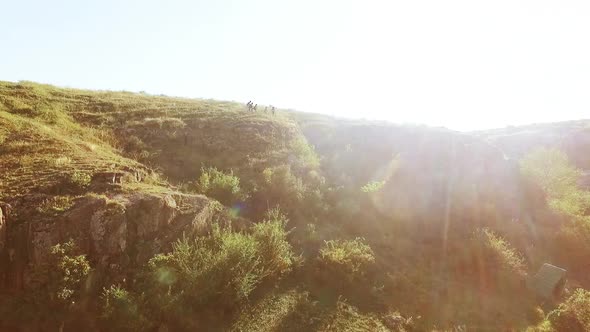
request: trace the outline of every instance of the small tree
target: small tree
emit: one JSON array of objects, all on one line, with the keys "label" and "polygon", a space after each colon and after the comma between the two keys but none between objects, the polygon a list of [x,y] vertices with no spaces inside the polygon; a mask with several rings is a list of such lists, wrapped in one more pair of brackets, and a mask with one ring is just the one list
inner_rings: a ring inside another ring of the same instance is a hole
[{"label": "small tree", "polygon": [[583,289],[577,289],[565,302],[560,304],[557,309],[556,309],[549,314],[548,319],[553,327],[558,331],[566,331],[577,332],[590,331],[590,292]]},{"label": "small tree", "polygon": [[252,235],[259,244],[259,251],[262,258],[262,267],[264,271],[264,275],[273,276],[284,274],[289,271],[294,260],[293,252],[290,244],[287,240],[287,235],[290,233],[284,229],[289,219],[277,208],[268,211],[264,221],[253,226]]},{"label": "small tree", "polygon": [[214,167],[207,168],[202,168],[200,177],[197,182],[197,190],[202,193],[218,200],[225,205],[231,205],[239,201],[245,200],[247,196],[240,187],[240,181],[239,177],[235,176],[231,170],[228,172],[223,172]]},{"label": "small tree", "polygon": [[326,241],[324,245],[320,250],[318,260],[322,268],[326,268],[333,273],[342,274],[349,282],[365,275],[367,268],[375,262],[374,254],[370,246],[361,238],[357,238],[353,240],[332,240]]},{"label": "small tree", "polygon": [[56,245],[51,248],[51,260],[52,264],[49,270],[49,288],[52,293],[50,296],[59,302],[63,302],[63,304],[68,305],[75,302],[79,295],[79,291],[81,284],[90,272],[90,265],[85,255],[75,255],[77,249],[73,240],[69,240],[68,242]]},{"label": "small tree", "polygon": [[80,254],[73,240],[50,247],[50,255],[47,261],[38,267],[35,271],[36,278],[39,282],[28,291],[34,294],[36,306],[42,309],[50,308],[51,311],[45,314],[39,313],[38,316],[42,319],[48,318],[58,324],[60,332],[63,329],[65,322],[71,315],[78,302],[82,295],[82,286],[90,272],[91,268],[85,255]]},{"label": "small tree", "polygon": [[578,215],[583,214],[586,209],[590,208],[590,193],[578,189],[577,184],[577,180],[580,175],[580,171],[571,164],[566,154],[560,150],[554,149],[540,148],[530,153],[523,158],[520,163],[522,173],[531,180],[541,186],[549,198],[549,204],[556,210],[571,215]]},{"label": "small tree", "polygon": [[509,288],[519,285],[526,278],[526,267],[524,259],[521,254],[514,249],[508,242],[489,229],[485,228],[476,231],[472,240],[471,252],[478,266],[480,266],[487,275],[494,277],[503,286],[509,286]]},{"label": "small tree", "polygon": [[149,326],[149,322],[140,310],[136,300],[131,293],[120,286],[111,285],[109,288],[104,288],[101,298],[102,302],[102,311],[101,318],[106,328],[112,331],[134,331],[147,330]]},{"label": "small tree", "polygon": [[158,317],[172,328],[193,330],[199,326],[195,315],[206,308],[214,308],[218,310],[230,310],[235,308],[248,297],[257,286],[264,280],[282,275],[290,270],[293,259],[293,253],[290,245],[286,239],[288,233],[283,229],[287,219],[276,211],[269,214],[267,220],[254,226],[250,232],[238,232],[215,225],[209,235],[192,239],[184,238],[176,242],[171,253],[157,255],[149,261],[147,271],[146,304],[150,314],[145,317]]}]

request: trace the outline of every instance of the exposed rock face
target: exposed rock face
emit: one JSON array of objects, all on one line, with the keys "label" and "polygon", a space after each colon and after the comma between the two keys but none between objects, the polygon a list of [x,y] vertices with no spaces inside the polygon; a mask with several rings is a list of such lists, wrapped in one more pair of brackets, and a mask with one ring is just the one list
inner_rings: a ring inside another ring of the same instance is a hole
[{"label": "exposed rock face", "polygon": [[[6,215],[4,212],[4,204],[0,202],[0,268],[4,269],[7,265],[8,257],[8,253],[4,250],[7,238],[7,224]],[[4,273],[0,272],[0,289],[4,286],[6,282]]]},{"label": "exposed rock face", "polygon": [[88,258],[94,267],[104,270],[110,275],[122,278],[125,268],[143,263],[157,253],[169,250],[172,242],[184,234],[201,234],[207,231],[210,224],[214,217],[221,216],[220,211],[212,201],[202,195],[170,194],[152,194],[137,193],[126,195],[119,195],[111,198],[91,195],[78,198],[70,210],[52,220],[35,220],[20,223],[7,231],[5,227],[0,227],[0,231],[6,234],[5,241],[0,243],[4,247],[1,251],[8,259],[4,262],[1,270],[9,289],[23,289],[30,281],[31,268],[45,261],[50,253],[50,246],[73,239]]},{"label": "exposed rock face", "polygon": [[0,252],[2,252],[3,251],[6,239],[6,222],[4,214],[2,207],[2,203],[0,203]]}]

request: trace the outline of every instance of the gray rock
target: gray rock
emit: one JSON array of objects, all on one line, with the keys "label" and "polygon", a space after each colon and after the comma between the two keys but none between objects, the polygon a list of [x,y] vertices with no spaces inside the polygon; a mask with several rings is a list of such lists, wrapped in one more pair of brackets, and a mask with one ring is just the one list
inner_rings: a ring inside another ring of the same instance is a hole
[{"label": "gray rock", "polygon": [[[33,268],[47,260],[52,246],[72,239],[87,257],[93,266],[115,276],[130,265],[141,265],[158,253],[171,250],[172,243],[184,234],[189,235],[203,234],[211,230],[211,222],[216,215],[224,215],[215,206],[211,200],[201,195],[192,195],[177,193],[171,194],[133,193],[119,195],[112,197],[90,195],[78,198],[70,210],[52,220],[31,220],[18,225],[13,230],[7,231],[5,218],[0,218],[0,251],[5,248],[10,257],[8,278],[11,285],[24,285],[34,282],[31,278]],[[26,201],[24,206],[30,206],[30,202]]]}]

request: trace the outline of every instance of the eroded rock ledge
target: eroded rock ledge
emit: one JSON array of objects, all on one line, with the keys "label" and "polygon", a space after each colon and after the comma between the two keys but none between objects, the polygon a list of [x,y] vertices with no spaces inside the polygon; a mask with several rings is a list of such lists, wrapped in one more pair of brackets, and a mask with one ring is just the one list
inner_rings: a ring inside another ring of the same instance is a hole
[{"label": "eroded rock ledge", "polygon": [[[124,278],[129,268],[144,263],[156,253],[168,251],[174,241],[183,235],[200,234],[206,233],[215,219],[227,220],[219,204],[201,195],[193,195],[177,193],[163,194],[131,193],[109,197],[102,195],[87,195],[76,199],[69,210],[53,218],[35,218],[33,214],[21,213],[13,219],[8,205],[3,203],[0,218],[0,287],[9,290],[25,289],[33,280],[32,268],[47,260],[52,245],[73,239],[81,250],[85,253],[93,266],[114,278]],[[14,208],[35,206],[30,202],[39,199],[32,197],[24,197]]]}]

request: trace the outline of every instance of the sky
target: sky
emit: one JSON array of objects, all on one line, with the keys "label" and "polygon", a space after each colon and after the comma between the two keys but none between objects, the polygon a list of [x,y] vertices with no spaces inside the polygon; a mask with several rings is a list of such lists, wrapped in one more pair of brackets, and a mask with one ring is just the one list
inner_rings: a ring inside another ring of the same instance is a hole
[{"label": "sky", "polygon": [[167,95],[241,101],[347,117],[386,120],[398,123],[418,123],[461,130],[481,129],[540,122],[590,118],[590,0],[503,0],[485,1],[463,0],[296,0],[127,1],[123,0],[82,1],[0,0],[0,80],[12,81],[27,80],[77,88],[137,91]]}]

